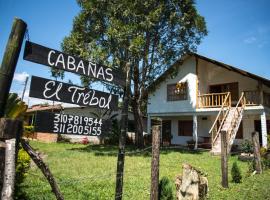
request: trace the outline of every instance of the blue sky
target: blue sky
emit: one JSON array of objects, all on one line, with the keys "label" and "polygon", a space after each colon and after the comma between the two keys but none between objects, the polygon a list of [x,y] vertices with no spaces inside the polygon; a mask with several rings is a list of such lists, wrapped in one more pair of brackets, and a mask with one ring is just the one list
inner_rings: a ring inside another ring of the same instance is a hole
[{"label": "blue sky", "polygon": [[[208,57],[234,66],[248,71],[264,77],[270,79],[270,14],[269,10],[270,6],[270,0],[197,0],[196,4],[198,11],[206,20],[209,32],[208,36],[204,38],[201,44],[198,48],[198,53]],[[79,13],[79,8],[75,0],[48,0],[44,1],[30,0],[7,0],[9,1],[0,0],[0,60],[2,60],[3,55],[14,17],[18,17],[24,20],[28,25],[30,40],[48,47],[60,50],[60,45],[63,38],[68,35],[71,29],[73,18]],[[22,82],[26,74],[40,76],[50,78],[50,68],[22,60],[22,51],[17,65],[16,74],[12,86],[12,91],[21,93],[23,89]],[[80,84],[78,76],[70,73],[66,73],[65,80],[71,79],[76,84]],[[31,99],[28,101],[26,94],[26,99],[30,104],[38,103],[38,99]]]}]

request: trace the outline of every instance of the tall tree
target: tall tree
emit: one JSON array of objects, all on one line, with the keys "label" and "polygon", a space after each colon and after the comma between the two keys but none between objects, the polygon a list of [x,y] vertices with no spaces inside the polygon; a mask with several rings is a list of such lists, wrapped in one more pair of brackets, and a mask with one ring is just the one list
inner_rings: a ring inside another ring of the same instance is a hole
[{"label": "tall tree", "polygon": [[[143,122],[142,117],[146,110],[148,90],[148,86],[164,71],[184,54],[190,51],[196,51],[196,48],[207,33],[206,24],[204,18],[198,14],[193,0],[123,0],[77,0],[81,10],[79,14],[74,18],[72,31],[69,36],[65,37],[62,43],[62,47],[65,52],[79,56],[109,66],[124,69],[127,62],[131,63],[132,76],[131,95],[131,106],[133,110],[136,126],[136,142],[139,148],[143,146]],[[80,77],[84,85],[91,81],[86,77]]]}]

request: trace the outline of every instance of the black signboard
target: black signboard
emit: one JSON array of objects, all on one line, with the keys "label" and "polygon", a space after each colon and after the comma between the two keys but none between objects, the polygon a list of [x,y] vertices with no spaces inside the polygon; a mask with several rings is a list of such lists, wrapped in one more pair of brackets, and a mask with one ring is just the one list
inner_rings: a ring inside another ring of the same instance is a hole
[{"label": "black signboard", "polygon": [[90,106],[105,109],[118,110],[118,96],[111,94],[91,89],[81,87],[53,80],[45,79],[40,77],[32,76],[30,87],[30,91],[29,96],[32,97],[44,99],[48,100],[57,101],[85,106]]},{"label": "black signboard", "polygon": [[26,41],[23,59],[33,62],[51,67],[71,72],[89,77],[95,78],[104,81],[118,85],[125,86],[125,75],[120,71],[118,69],[106,67],[93,62],[84,60],[75,56],[68,55],[59,51],[52,49],[27,41]]},{"label": "black signboard", "polygon": [[111,121],[102,119],[83,116],[65,114],[48,112],[42,112],[38,111],[36,114],[35,127],[35,131],[38,132],[50,133],[63,134],[70,134],[86,136],[97,136],[106,135],[106,133],[109,133],[111,125]]}]

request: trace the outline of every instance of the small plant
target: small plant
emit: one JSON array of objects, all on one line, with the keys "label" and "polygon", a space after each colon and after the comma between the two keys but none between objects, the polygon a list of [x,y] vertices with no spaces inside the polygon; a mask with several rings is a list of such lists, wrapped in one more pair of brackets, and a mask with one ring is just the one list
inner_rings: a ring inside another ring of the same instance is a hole
[{"label": "small plant", "polygon": [[245,140],[241,145],[241,151],[245,153],[253,153],[253,146],[251,141],[247,140]]},{"label": "small plant", "polygon": [[162,177],[162,178],[159,183],[159,200],[171,200],[175,199],[173,197],[173,186],[171,182],[168,177]]},{"label": "small plant", "polygon": [[27,175],[27,173],[30,167],[30,157],[27,153],[26,151],[25,151],[20,147],[18,154],[18,156],[16,168],[16,173],[15,190],[15,199],[25,199],[24,196],[25,195],[20,186],[21,182],[22,184],[24,180]]},{"label": "small plant", "polygon": [[241,172],[237,164],[237,162],[234,162],[231,170],[232,182],[237,183],[241,183],[241,181],[242,177]]}]

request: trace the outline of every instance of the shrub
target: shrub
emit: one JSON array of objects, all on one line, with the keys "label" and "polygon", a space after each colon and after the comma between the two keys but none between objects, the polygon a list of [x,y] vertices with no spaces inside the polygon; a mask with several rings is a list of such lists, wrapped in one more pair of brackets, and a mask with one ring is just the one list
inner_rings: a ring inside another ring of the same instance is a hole
[{"label": "shrub", "polygon": [[270,169],[270,159],[264,158],[262,158],[262,166],[264,170],[269,169]]},{"label": "shrub", "polygon": [[245,153],[253,153],[253,145],[251,141],[247,140],[245,140],[241,145],[241,151]]},{"label": "shrub", "polygon": [[30,158],[26,151],[25,151],[20,147],[18,154],[18,156],[16,168],[16,173],[15,190],[15,199],[24,199],[24,194],[22,190],[21,192],[20,185],[24,180],[27,175],[27,171],[29,170],[30,166]]},{"label": "shrub", "polygon": [[117,120],[116,119],[112,120],[112,129],[111,134],[110,132],[106,138],[104,138],[104,142],[105,144],[116,145],[118,144],[119,140],[120,127]]},{"label": "shrub", "polygon": [[236,183],[240,183],[242,178],[241,172],[237,164],[237,162],[234,162],[231,170],[232,182]]},{"label": "shrub", "polygon": [[170,180],[166,177],[162,177],[162,178],[159,183],[159,200],[171,200],[175,199],[173,197],[173,186]]}]

